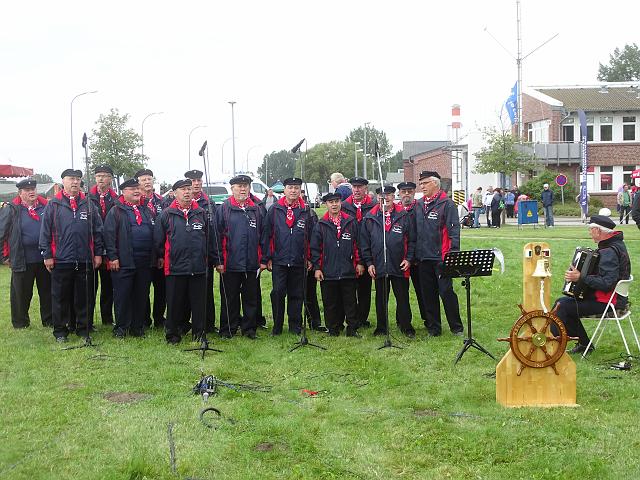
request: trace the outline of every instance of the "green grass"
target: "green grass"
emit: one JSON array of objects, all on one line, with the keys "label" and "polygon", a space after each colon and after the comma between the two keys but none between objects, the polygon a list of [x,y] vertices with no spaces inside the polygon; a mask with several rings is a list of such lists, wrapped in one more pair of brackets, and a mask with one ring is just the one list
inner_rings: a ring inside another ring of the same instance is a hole
[{"label": "green grass", "polygon": [[[225,352],[207,355],[203,363],[196,354],[165,345],[161,332],[153,331],[144,339],[115,340],[104,327],[96,334],[97,348],[61,351],[49,331],[39,326],[36,301],[32,307],[32,328],[15,332],[10,325],[8,296],[9,270],[1,267],[0,286],[5,301],[0,306],[0,479],[172,479],[333,478],[632,479],[640,477],[638,426],[640,408],[637,365],[629,373],[610,370],[602,363],[622,352],[624,345],[611,325],[596,352],[585,361],[577,359],[579,408],[507,409],[495,403],[494,361],[472,349],[457,366],[452,365],[462,341],[447,332],[437,339],[427,338],[412,294],[414,321],[419,336],[403,349],[376,350],[382,341],[366,329],[364,340],[311,334],[312,340],[329,348],[326,352],[306,347],[290,354],[288,350],[297,337],[286,335],[273,339],[263,332],[258,342],[240,338],[214,343]],[[495,339],[506,335],[519,314],[517,304],[521,301],[522,247],[528,241],[548,240],[552,248],[553,298],[560,292],[562,273],[577,245],[591,245],[585,228],[561,227],[552,230],[508,227],[498,230],[463,230],[462,248],[499,247],[506,256],[506,273],[472,280],[475,338],[499,358],[509,347]],[[204,427],[197,418],[203,401],[190,393],[202,370],[226,381],[272,385],[270,393],[238,392],[223,388],[207,403],[220,409],[223,416],[215,430]],[[635,226],[623,227],[632,259],[640,255],[640,235]],[[146,395],[136,403],[118,404],[104,398],[109,392],[134,392]],[[167,426],[173,422],[178,476],[171,473]],[[265,276],[262,296],[268,317],[270,280]],[[455,280],[464,316],[464,290]],[[302,388],[321,392],[314,398],[303,396]],[[638,292],[634,285],[631,296],[634,301]]]}]

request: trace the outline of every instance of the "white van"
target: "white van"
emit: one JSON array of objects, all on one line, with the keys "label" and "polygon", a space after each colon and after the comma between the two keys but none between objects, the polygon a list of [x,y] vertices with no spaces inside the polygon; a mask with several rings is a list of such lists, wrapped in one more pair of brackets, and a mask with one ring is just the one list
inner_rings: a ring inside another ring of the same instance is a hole
[{"label": "white van", "polygon": [[[231,187],[229,183],[230,178],[220,181],[216,181],[212,182],[208,185],[203,185],[203,189],[208,196],[213,197],[213,199],[216,204],[220,204],[230,196],[231,196]],[[261,200],[264,198],[268,189],[267,185],[262,182],[259,178],[253,178],[251,185],[251,193]]]},{"label": "white van", "polygon": [[309,205],[315,208],[319,207],[320,205],[318,201],[319,197],[319,186],[315,183],[307,183],[303,182],[302,188],[305,192],[306,198]]}]

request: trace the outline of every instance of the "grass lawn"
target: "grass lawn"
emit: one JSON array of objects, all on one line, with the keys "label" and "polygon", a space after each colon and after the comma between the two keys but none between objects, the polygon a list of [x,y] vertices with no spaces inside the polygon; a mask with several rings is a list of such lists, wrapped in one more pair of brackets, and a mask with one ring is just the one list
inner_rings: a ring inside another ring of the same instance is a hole
[{"label": "grass lawn", "polygon": [[[308,346],[289,354],[288,349],[298,338],[287,334],[273,339],[263,330],[257,342],[242,338],[214,342],[224,353],[208,354],[203,363],[196,353],[165,345],[161,331],[150,331],[145,339],[114,340],[106,327],[98,327],[97,348],[61,351],[48,329],[41,328],[36,304],[32,305],[32,327],[14,332],[9,320],[9,268],[0,267],[0,336],[0,479],[204,479],[301,478],[628,479],[640,478],[640,439],[637,432],[640,415],[639,364],[625,372],[607,369],[607,361],[623,352],[622,341],[611,324],[596,352],[585,361],[577,359],[579,408],[507,409],[495,403],[494,361],[473,349],[454,367],[453,362],[462,342],[445,328],[441,338],[428,339],[412,293],[416,340],[402,341],[406,348],[377,350],[383,341],[364,329],[364,339],[332,338],[312,332],[311,340],[327,347],[325,352]],[[563,273],[577,245],[592,245],[585,227],[559,227],[552,230],[508,227],[501,229],[463,230],[462,249],[499,247],[506,256],[506,272],[471,282],[475,338],[500,359],[509,345],[495,340],[506,335],[519,315],[517,304],[521,301],[522,245],[531,240],[547,240],[552,248],[553,298],[559,295]],[[229,382],[271,385],[270,392],[236,391],[223,388],[206,403],[223,412],[216,429],[206,428],[197,418],[204,401],[190,392],[202,371]],[[640,257],[640,232],[632,225],[623,227],[632,259]],[[172,473],[167,425],[172,424],[177,474]],[[263,277],[264,312],[270,317],[270,278]],[[119,394],[142,394],[132,402],[117,402]],[[464,289],[455,281],[464,319]],[[314,398],[303,395],[302,389],[320,392]],[[639,291],[636,283],[630,295],[634,304]]]}]

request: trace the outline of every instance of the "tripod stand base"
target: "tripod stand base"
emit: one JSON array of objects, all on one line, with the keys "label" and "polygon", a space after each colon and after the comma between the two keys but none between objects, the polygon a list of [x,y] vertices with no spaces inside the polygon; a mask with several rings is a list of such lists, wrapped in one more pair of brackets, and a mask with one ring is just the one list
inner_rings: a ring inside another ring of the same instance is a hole
[{"label": "tripod stand base", "polygon": [[483,347],[473,338],[469,337],[464,340],[464,343],[462,348],[458,354],[454,363],[457,364],[462,357],[466,351],[473,347],[487,355],[496,361],[498,360],[488,351]]},{"label": "tripod stand base", "polygon": [[324,350],[326,350],[326,347],[325,347],[309,342],[308,338],[303,334],[298,342],[295,343],[293,347],[288,352],[292,352],[299,348],[303,347],[304,346],[310,346]]},{"label": "tripod stand base", "polygon": [[397,345],[394,345],[389,337],[387,337],[384,342],[383,345],[377,348],[379,350],[386,348],[393,348],[402,349],[404,348]]},{"label": "tripod stand base", "polygon": [[93,343],[91,337],[86,337],[85,336],[84,341],[81,345],[76,345],[63,348],[61,349],[64,350],[70,350],[84,348],[93,347],[97,347],[97,345]]},{"label": "tripod stand base", "polygon": [[203,340],[200,346],[199,347],[184,349],[185,352],[192,351],[198,351],[202,352],[201,354],[203,360],[205,355],[206,351],[220,352],[219,353],[223,352],[224,351],[217,349],[209,347],[209,344],[207,340]]}]

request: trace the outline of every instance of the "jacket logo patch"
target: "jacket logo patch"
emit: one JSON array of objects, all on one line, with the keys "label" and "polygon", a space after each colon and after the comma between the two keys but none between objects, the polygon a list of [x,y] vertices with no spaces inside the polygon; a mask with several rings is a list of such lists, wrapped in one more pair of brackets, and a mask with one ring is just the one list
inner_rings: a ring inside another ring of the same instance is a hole
[{"label": "jacket logo patch", "polygon": [[193,223],[193,229],[196,230],[202,230],[203,228],[203,224],[201,223]]},{"label": "jacket logo patch", "polygon": [[394,225],[391,230],[391,231],[395,233],[401,234],[403,233],[401,225]]},{"label": "jacket logo patch", "polygon": [[431,220],[437,220],[438,218],[438,212],[434,211],[429,212],[429,213],[427,218]]},{"label": "jacket logo patch", "polygon": [[298,220],[296,226],[297,228],[301,228],[304,229],[305,227],[305,221],[303,220]]},{"label": "jacket logo patch", "polygon": [[79,212],[79,216],[80,220],[86,220],[88,219],[88,215],[87,212],[83,211],[84,212]]},{"label": "jacket logo patch", "polygon": [[351,240],[351,234],[348,232],[344,232],[343,234],[342,232],[341,238],[344,240]]},{"label": "jacket logo patch", "polygon": [[257,224],[255,219],[249,219],[248,225],[252,228],[257,228]]}]

